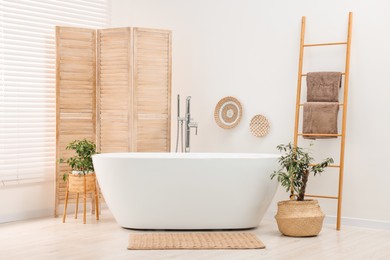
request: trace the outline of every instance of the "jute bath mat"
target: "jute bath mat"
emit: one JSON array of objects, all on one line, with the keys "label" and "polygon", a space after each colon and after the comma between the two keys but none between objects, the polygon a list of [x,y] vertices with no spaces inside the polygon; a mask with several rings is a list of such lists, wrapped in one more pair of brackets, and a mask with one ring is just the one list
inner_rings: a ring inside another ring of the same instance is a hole
[{"label": "jute bath mat", "polygon": [[128,249],[135,250],[154,250],[177,249],[252,249],[262,249],[266,247],[253,233],[223,232],[202,232],[196,233],[193,232],[189,233],[140,233],[130,234]]}]

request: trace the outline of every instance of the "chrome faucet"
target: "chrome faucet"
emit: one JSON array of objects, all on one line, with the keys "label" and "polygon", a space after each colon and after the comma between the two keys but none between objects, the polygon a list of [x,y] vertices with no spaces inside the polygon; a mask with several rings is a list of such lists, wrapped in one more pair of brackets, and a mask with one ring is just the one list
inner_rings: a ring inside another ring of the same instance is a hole
[{"label": "chrome faucet", "polygon": [[186,99],[186,105],[185,124],[185,152],[190,152],[190,138],[191,128],[195,128],[196,130],[195,134],[197,135],[198,125],[198,123],[197,122],[193,122],[191,117],[190,110],[190,106],[191,96],[188,96]]},{"label": "chrome faucet", "polygon": [[[198,124],[197,122],[193,122],[191,117],[190,110],[190,104],[191,96],[186,97],[186,112],[184,117],[180,117],[180,95],[178,95],[177,98],[178,105],[177,122],[178,120],[177,129],[176,151],[177,152],[178,152],[179,140],[179,136],[181,133],[181,151],[188,152],[190,152],[190,140],[191,128],[195,128],[196,130],[195,134],[197,135]],[[185,123],[184,142],[184,148],[183,145],[183,123]],[[180,129],[181,131],[178,130]]]}]

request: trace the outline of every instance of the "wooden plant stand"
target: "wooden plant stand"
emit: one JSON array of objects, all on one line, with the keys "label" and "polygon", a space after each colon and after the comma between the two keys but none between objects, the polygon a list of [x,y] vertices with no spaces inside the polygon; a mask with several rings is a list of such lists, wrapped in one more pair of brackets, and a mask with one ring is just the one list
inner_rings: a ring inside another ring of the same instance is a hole
[{"label": "wooden plant stand", "polygon": [[99,193],[97,187],[96,180],[96,176],[93,172],[93,174],[80,175],[76,175],[70,174],[68,176],[66,194],[64,207],[63,222],[64,224],[66,217],[69,192],[76,192],[76,202],[75,219],[77,219],[78,210],[79,194],[83,193],[84,204],[83,205],[83,223],[86,224],[86,200],[88,192],[93,192],[95,197],[95,205],[96,209],[95,212],[96,216],[96,220],[99,220],[99,209],[98,205]]}]

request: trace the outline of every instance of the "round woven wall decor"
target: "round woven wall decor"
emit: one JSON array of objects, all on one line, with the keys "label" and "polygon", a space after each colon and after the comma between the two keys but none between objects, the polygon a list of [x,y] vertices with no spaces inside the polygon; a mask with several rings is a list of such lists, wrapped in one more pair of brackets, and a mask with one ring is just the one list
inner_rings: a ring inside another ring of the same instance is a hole
[{"label": "round woven wall decor", "polygon": [[253,135],[257,137],[262,137],[268,134],[270,128],[270,124],[268,120],[265,116],[261,115],[256,115],[251,119],[250,126],[250,130],[252,134]]},{"label": "round woven wall decor", "polygon": [[227,129],[233,128],[234,127],[240,122],[242,114],[242,108],[240,103],[236,98],[228,96],[220,100],[217,104],[215,108],[214,115],[216,123],[222,128]]}]

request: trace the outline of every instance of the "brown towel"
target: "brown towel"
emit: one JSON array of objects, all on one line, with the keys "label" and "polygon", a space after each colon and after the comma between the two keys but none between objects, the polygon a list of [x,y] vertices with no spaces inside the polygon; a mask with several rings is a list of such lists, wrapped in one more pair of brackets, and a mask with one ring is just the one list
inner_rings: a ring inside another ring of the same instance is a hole
[{"label": "brown towel", "polygon": [[341,86],[341,72],[309,72],[306,77],[307,85],[307,102],[338,102],[339,90]]},{"label": "brown towel", "polygon": [[307,139],[326,138],[335,138],[338,136],[305,136],[304,134],[337,134],[337,119],[339,107],[339,103],[335,102],[309,102],[304,104],[303,108],[303,137]]}]

